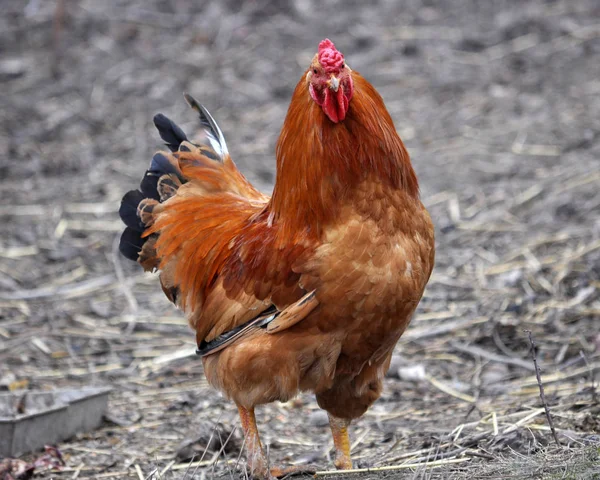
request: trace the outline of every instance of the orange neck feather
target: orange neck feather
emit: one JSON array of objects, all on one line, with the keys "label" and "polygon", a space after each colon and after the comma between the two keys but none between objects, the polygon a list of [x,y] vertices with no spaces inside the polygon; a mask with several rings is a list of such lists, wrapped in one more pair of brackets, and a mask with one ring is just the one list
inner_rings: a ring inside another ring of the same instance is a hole
[{"label": "orange neck feather", "polygon": [[296,87],[276,148],[277,172],[275,187],[268,209],[272,221],[279,224],[281,234],[286,237],[301,233],[313,237],[319,237],[324,226],[337,216],[340,207],[352,192],[355,186],[366,178],[374,176],[391,189],[402,189],[411,196],[418,197],[418,183],[407,151],[396,131],[392,120],[380,96],[369,82],[353,71],[354,92],[345,121],[335,124],[329,120],[318,105],[310,97],[304,75]]}]

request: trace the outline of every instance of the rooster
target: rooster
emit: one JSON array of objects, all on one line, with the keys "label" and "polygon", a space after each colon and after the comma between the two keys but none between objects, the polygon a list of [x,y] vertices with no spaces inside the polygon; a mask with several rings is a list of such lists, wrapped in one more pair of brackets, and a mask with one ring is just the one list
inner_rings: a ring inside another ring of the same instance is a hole
[{"label": "rooster", "polygon": [[249,469],[256,478],[270,479],[293,472],[299,467],[270,467],[260,441],[254,413],[256,405],[290,400],[301,391],[314,392],[319,406],[328,412],[337,469],[352,469],[348,425],[363,414],[380,395],[393,350],[419,302],[434,265],[434,229],[430,216],[420,201],[418,183],[407,152],[380,95],[370,83],[346,64],[343,54],[326,38],[296,87],[276,147],[277,174],[271,198],[256,190],[234,166],[220,128],[206,109],[187,94],[186,101],[198,112],[206,140],[194,144],[177,125],[160,113],[153,121],[170,151],[156,153],[138,189],[125,194],[119,212],[126,226],[119,247],[125,256],[140,263],[148,271],[160,270],[160,284],[168,299],[184,311],[194,331],[208,382],[237,404],[245,439]]}]

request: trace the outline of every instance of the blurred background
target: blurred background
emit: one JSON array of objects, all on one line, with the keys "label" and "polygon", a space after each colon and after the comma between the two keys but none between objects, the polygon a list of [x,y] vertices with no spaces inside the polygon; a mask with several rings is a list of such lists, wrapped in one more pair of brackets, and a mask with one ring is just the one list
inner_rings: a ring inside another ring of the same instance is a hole
[{"label": "blurred background", "polygon": [[[54,478],[66,478],[79,468],[81,478],[136,475],[135,464],[149,478],[185,478],[179,467],[209,451],[193,478],[227,471],[227,459],[237,459],[241,446],[235,408],[206,386],[199,358],[193,357],[194,337],[179,313],[168,304],[155,279],[118,255],[117,242],[122,228],[116,212],[123,193],[135,186],[161,142],[151,122],[154,114],[162,111],[191,133],[198,127],[195,113],[186,106],[181,92],[190,92],[211,111],[223,130],[234,161],[255,185],[270,193],[274,179],[274,147],[293,90],[323,38],[329,37],[344,54],[349,65],[368,79],[382,95],[411,156],[421,184],[422,197],[437,227],[437,266],[411,328],[400,342],[382,398],[353,429],[354,455],[361,467],[427,459],[458,459],[443,470],[457,479],[472,467],[491,478],[510,467],[519,473],[539,466],[535,459],[522,464],[513,452],[554,456],[543,465],[587,465],[576,449],[597,441],[600,428],[597,389],[600,361],[600,4],[595,0],[466,0],[346,1],[38,0],[0,1],[0,389],[48,389],[58,386],[111,385],[114,389],[102,429],[61,444],[68,468]],[[262,408],[258,416],[272,456],[278,461],[330,465],[327,422],[310,396],[301,396],[297,401]],[[573,448],[554,451],[540,404],[526,330],[533,333],[561,443]]]}]

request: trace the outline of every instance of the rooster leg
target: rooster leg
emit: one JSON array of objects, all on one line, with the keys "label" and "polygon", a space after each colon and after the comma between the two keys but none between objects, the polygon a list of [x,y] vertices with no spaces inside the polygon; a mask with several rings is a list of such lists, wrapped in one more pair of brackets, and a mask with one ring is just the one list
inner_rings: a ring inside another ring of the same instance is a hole
[{"label": "rooster leg", "polygon": [[257,478],[269,480],[273,480],[279,477],[296,474],[314,474],[316,470],[314,467],[304,465],[300,466],[280,467],[269,467],[268,461],[262,447],[256,423],[254,408],[248,408],[238,405],[238,408],[245,439],[245,443],[247,451],[247,460],[252,475]]},{"label": "rooster leg", "polygon": [[268,468],[268,461],[263,451],[257,427],[255,415],[253,407],[248,409],[238,404],[239,414],[244,435],[247,454],[247,461],[252,475],[260,478],[269,479],[273,478],[270,474]]},{"label": "rooster leg", "polygon": [[352,469],[352,463],[350,453],[350,442],[348,432],[348,427],[351,421],[347,419],[339,418],[329,414],[329,422],[332,433],[335,451],[335,456],[334,463],[337,469],[346,470]]}]

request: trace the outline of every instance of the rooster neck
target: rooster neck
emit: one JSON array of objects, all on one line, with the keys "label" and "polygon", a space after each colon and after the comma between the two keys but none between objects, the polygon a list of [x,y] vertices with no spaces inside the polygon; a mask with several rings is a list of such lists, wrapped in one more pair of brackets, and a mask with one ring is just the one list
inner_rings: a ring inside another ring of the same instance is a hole
[{"label": "rooster neck", "polygon": [[395,129],[393,122],[381,98],[374,88],[357,73],[353,73],[355,88],[346,119],[339,123],[332,123],[309,96],[304,76],[296,87],[277,145],[277,174],[274,192],[268,207],[270,220],[279,224],[279,231],[287,238],[300,234],[319,239],[323,228],[339,215],[339,210],[354,192],[356,186],[367,178],[377,178],[383,187],[392,190],[402,189],[412,197],[418,198],[418,183],[407,152]]}]

